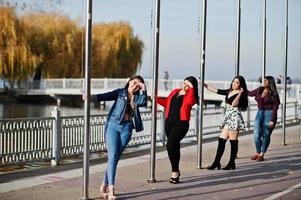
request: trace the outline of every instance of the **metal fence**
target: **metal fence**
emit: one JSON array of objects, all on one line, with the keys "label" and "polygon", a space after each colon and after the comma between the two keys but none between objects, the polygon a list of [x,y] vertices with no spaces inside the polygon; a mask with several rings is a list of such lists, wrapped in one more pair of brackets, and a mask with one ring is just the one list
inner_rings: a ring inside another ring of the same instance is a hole
[{"label": "metal fence", "polygon": [[[62,158],[83,154],[83,144],[84,116],[60,116],[59,110],[55,109],[52,113],[52,117],[44,118],[32,118],[4,119],[0,120],[0,166],[6,165],[17,164],[35,161],[55,160],[57,162]],[[91,115],[90,122],[90,152],[101,152],[106,150],[104,139],[104,132],[106,121],[106,114],[100,115]],[[205,107],[203,119],[203,132],[204,138],[213,137],[220,131],[219,127],[219,123],[223,115],[224,107]],[[144,131],[137,133],[133,130],[133,135],[128,147],[137,147],[135,146],[150,144],[151,140],[151,111],[141,112],[144,126]],[[242,113],[248,130],[250,130],[253,126],[257,109],[256,104],[252,104],[247,111]],[[157,142],[165,143],[164,126],[164,112],[158,111],[157,116],[158,124]],[[190,128],[187,134],[186,138],[197,138],[197,127],[198,121],[195,108],[191,115]],[[287,121],[294,121],[298,120],[298,106],[297,102],[291,102],[287,104]],[[278,124],[281,123],[282,105],[278,113]]]}]

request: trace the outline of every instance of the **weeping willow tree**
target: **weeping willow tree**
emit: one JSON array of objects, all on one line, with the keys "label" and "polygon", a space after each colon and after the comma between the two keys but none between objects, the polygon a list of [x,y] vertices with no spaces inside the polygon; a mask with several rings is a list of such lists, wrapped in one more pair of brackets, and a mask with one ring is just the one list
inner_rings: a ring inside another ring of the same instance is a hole
[{"label": "weeping willow tree", "polygon": [[141,60],[143,52],[143,42],[136,36],[134,36],[133,31],[131,27],[128,23],[124,22],[115,22],[106,24],[104,23],[95,25],[93,28],[92,43],[92,63],[93,61],[92,73],[91,73],[93,77],[127,77],[131,76],[136,73],[141,64]]},{"label": "weeping willow tree", "polygon": [[9,81],[12,88],[16,80],[26,79],[28,75],[32,73],[36,65],[36,57],[32,53],[30,47],[27,42],[24,33],[26,32],[25,27],[22,21],[18,20],[16,14],[12,8],[4,7],[0,7],[0,65],[0,69],[2,73],[2,77]]},{"label": "weeping willow tree", "polygon": [[[21,80],[32,76],[34,80],[40,80],[41,77],[48,78],[74,78],[83,77],[83,72],[84,38],[84,28],[79,25],[77,21],[73,20],[63,15],[55,13],[35,13],[19,16],[16,15],[13,8],[4,7],[0,7],[0,68],[3,77],[13,83],[16,80]],[[129,24],[125,22],[116,22],[114,23],[104,23],[94,25],[92,35],[92,72],[91,74],[93,78],[110,77],[129,77],[136,73],[137,69],[140,67],[143,50],[143,44],[141,40],[133,34],[133,30]]]},{"label": "weeping willow tree", "polygon": [[81,45],[81,40],[78,26],[75,21],[70,20],[68,17],[57,14],[45,14],[38,13],[27,15],[22,18],[28,31],[25,33],[29,46],[31,47],[32,53],[38,57],[38,61],[34,79],[39,79],[43,75],[44,78],[63,78],[78,77],[81,69],[80,64],[82,51],[80,51]]}]

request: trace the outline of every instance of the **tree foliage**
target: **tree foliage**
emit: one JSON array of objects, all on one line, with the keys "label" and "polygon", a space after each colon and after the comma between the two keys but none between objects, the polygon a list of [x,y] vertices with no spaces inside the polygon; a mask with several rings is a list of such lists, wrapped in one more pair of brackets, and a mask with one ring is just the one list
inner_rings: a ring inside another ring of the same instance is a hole
[{"label": "tree foliage", "polygon": [[36,57],[32,53],[29,45],[28,44],[24,33],[26,32],[23,22],[17,19],[17,17],[13,9],[0,7],[0,69],[3,75],[8,81],[12,83],[16,80],[20,80],[25,78],[34,71],[36,64]]},{"label": "tree foliage", "polygon": [[117,23],[103,24],[98,24],[94,26],[93,31],[93,45],[92,49],[93,57],[93,66],[92,73],[96,78],[98,74],[104,73],[108,77],[128,77],[134,74],[140,65],[143,51],[143,44],[141,40],[137,37],[133,35],[133,32],[129,24],[125,22],[115,22]]},{"label": "tree foliage", "polygon": [[[0,68],[3,77],[12,82],[30,77],[37,79],[41,77],[48,78],[74,78],[83,77],[84,51],[84,37],[85,28],[80,26],[78,22],[58,13],[33,13],[25,15],[17,16],[13,7],[0,7]],[[115,22],[111,23],[102,23],[93,25],[92,40],[92,71],[91,76],[95,78],[102,77],[129,77],[136,73],[137,69],[140,67],[143,50],[143,43],[138,37],[134,35],[130,24],[126,22]]]}]

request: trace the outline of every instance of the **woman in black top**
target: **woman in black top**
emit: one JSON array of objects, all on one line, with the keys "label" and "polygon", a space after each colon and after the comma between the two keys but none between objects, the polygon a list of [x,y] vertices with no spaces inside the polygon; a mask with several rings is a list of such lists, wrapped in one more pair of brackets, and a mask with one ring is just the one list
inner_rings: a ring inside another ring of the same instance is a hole
[{"label": "woman in black top", "polygon": [[206,169],[211,170],[216,168],[220,169],[221,167],[220,161],[225,149],[225,144],[228,138],[230,141],[231,147],[231,151],[230,160],[227,165],[227,166],[222,169],[227,170],[234,169],[236,168],[235,161],[238,149],[238,135],[239,131],[244,129],[244,123],[243,119],[241,115],[241,110],[245,110],[248,106],[248,100],[246,83],[244,77],[240,76],[236,76],[232,81],[230,88],[225,90],[215,88],[215,87],[205,84],[205,87],[209,90],[213,92],[221,95],[225,95],[226,106],[226,110],[225,115],[222,121],[220,126],[222,130],[219,136],[218,141],[218,146],[215,159],[212,165]]},{"label": "woman in black top", "polygon": [[167,138],[167,142],[166,146],[169,158],[171,165],[172,173],[169,182],[173,184],[179,183],[180,171],[179,167],[180,159],[180,143],[187,133],[189,129],[189,125],[191,110],[194,104],[199,104],[198,87],[198,82],[196,78],[192,76],[184,78],[183,88],[176,88],[171,91],[167,98],[162,98],[158,97],[157,100],[158,104],[159,104],[165,108],[165,131]]}]

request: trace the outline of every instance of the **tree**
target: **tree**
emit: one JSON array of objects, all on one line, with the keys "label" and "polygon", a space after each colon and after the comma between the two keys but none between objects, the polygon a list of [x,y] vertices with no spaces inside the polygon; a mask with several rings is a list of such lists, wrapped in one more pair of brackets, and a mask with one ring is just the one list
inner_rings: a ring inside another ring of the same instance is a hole
[{"label": "tree", "polygon": [[[13,7],[1,7],[0,22],[0,69],[4,77],[13,82],[31,77],[35,80],[40,80],[41,77],[48,78],[76,78],[83,77],[84,49],[84,27],[79,26],[78,22],[58,13],[34,13],[18,16],[16,14]],[[115,22],[111,23],[94,24],[92,35],[92,72],[91,74],[93,78],[108,77],[129,77],[136,73],[137,69],[140,67],[143,50],[143,42],[136,36],[134,36],[131,26],[126,22]]]},{"label": "tree", "polygon": [[133,35],[133,31],[131,27],[128,23],[124,22],[115,22],[107,24],[105,23],[95,25],[93,28],[93,43],[92,52],[93,50],[92,59],[93,64],[92,71],[92,75],[96,77],[127,77],[131,76],[136,73],[138,67],[140,67],[143,50],[143,42],[137,37]]},{"label": "tree", "polygon": [[32,53],[38,57],[38,61],[36,73],[36,79],[39,79],[42,74],[46,78],[66,78],[75,77],[79,76],[79,73],[74,66],[74,62],[77,58],[81,59],[80,52],[78,52],[76,47],[78,38],[78,32],[79,30],[76,23],[67,17],[57,14],[45,14],[37,13],[33,14],[27,15],[22,18],[27,29],[26,35],[27,41],[32,50]]},{"label": "tree", "polygon": [[36,57],[31,53],[31,49],[27,44],[26,39],[24,35],[25,30],[24,25],[21,21],[17,19],[16,15],[13,9],[8,7],[0,7],[0,68],[3,77],[7,79],[10,83],[10,85],[12,88],[16,80],[26,79],[28,74],[32,73],[36,65]]}]

